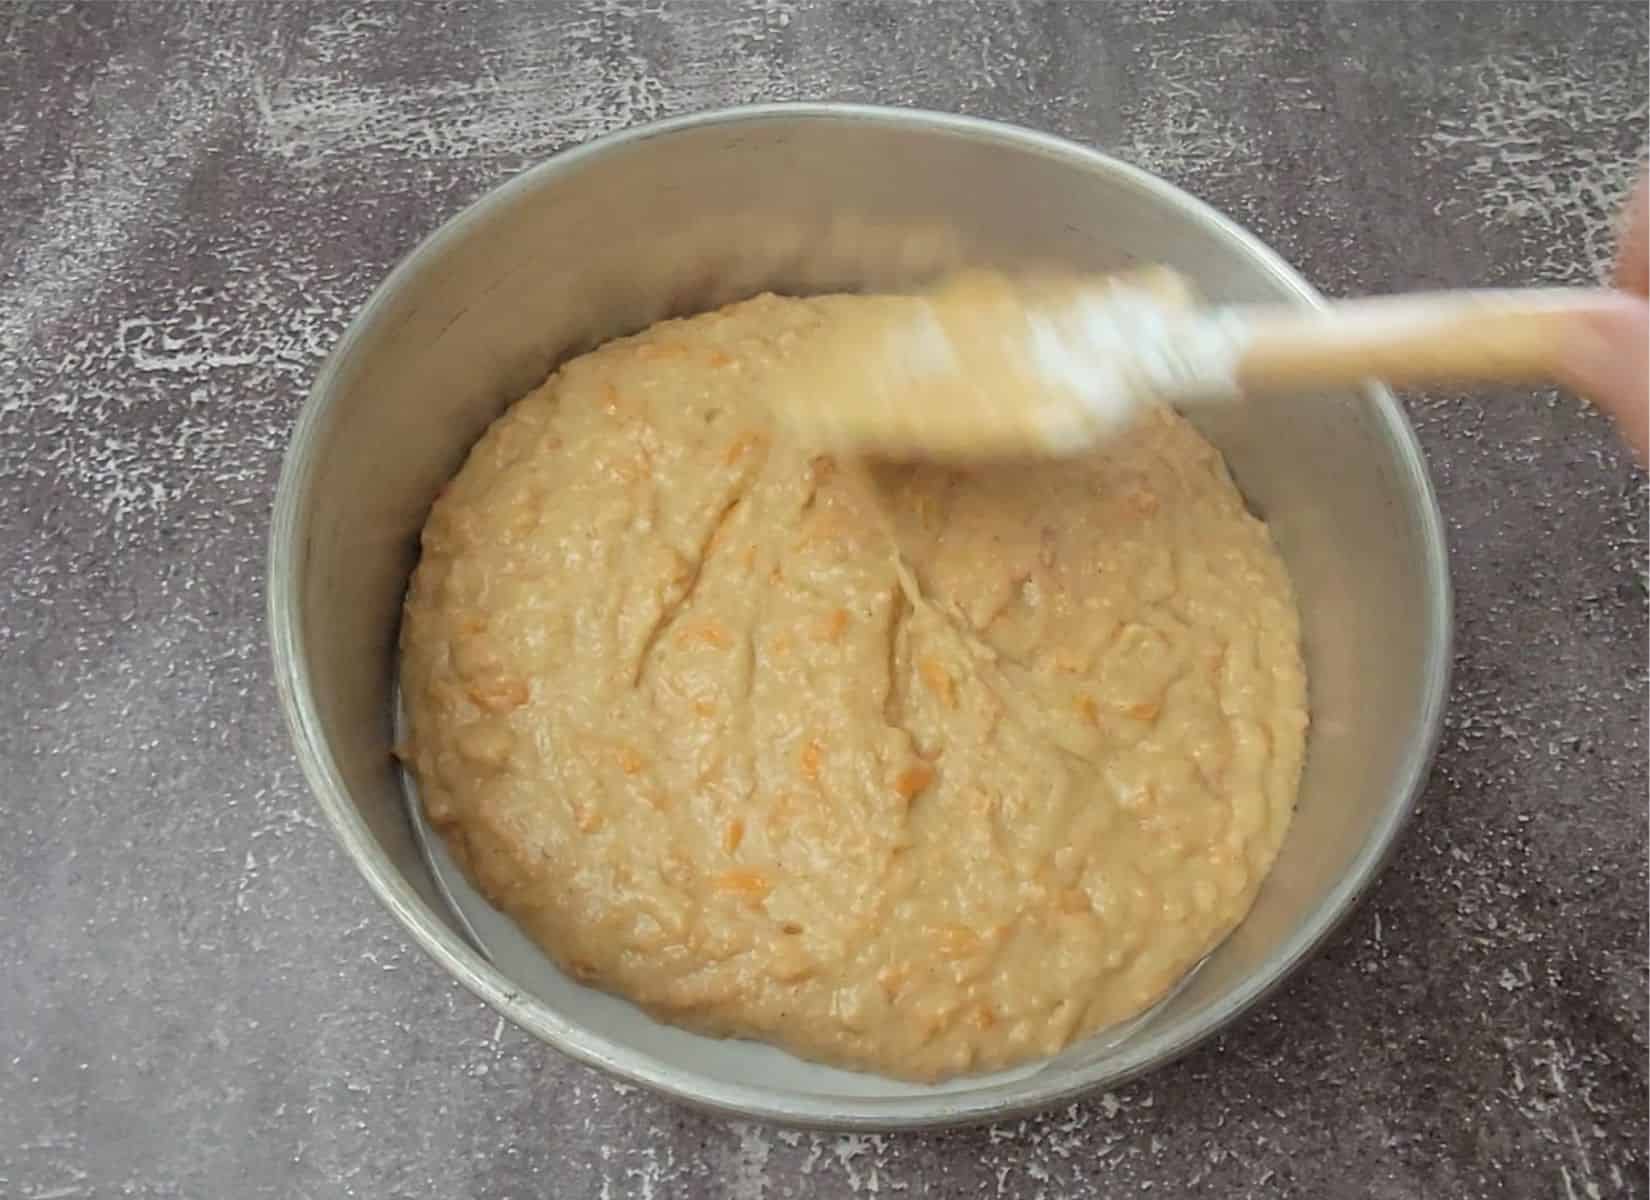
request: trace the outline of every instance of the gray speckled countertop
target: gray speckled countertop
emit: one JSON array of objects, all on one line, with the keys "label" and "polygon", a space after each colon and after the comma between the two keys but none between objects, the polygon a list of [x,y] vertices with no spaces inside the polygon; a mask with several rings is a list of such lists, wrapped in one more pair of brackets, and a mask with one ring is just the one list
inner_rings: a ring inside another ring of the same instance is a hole
[{"label": "gray speckled countertop", "polygon": [[1163,174],[1246,222],[1330,293],[1436,285],[1590,280],[1609,253],[1611,214],[1646,140],[1647,11],[1628,4],[1113,5],[606,2],[549,7],[0,4],[0,1053],[0,1196],[25,1200],[95,1197],[723,1197],[1188,1195],[1578,1198],[1646,1194],[1646,487],[1599,418],[1553,393],[1408,396],[1450,526],[1458,591],[1458,657],[1449,726],[1420,814],[1380,886],[1328,948],[1257,1014],[1184,1060],[1130,1086],[1031,1121],[932,1137],[813,1136],[706,1120],[574,1065],[505,1025],[413,949],[321,827],[277,715],[263,630],[263,540],[280,451],[316,362],[390,263],[466,200],[555,149],[637,120],[741,100],[828,97],[920,105],[1004,118],[1103,146]]}]

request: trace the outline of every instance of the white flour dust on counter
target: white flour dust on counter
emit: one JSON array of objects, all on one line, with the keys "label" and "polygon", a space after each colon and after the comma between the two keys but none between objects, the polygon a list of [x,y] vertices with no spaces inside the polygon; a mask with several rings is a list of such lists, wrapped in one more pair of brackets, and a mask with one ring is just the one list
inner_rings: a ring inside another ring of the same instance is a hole
[{"label": "white flour dust on counter", "polygon": [[[269,152],[301,169],[315,169],[346,155],[439,161],[493,158],[524,162],[636,123],[722,104],[730,94],[750,101],[800,98],[795,80],[775,68],[762,48],[790,25],[797,6],[784,0],[743,5],[732,11],[707,9],[700,23],[668,21],[654,5],[619,2],[557,10],[502,8],[476,14],[494,34],[479,68],[450,75],[429,72],[427,62],[398,81],[364,83],[350,67],[354,60],[378,54],[384,34],[380,20],[365,16],[318,25],[307,33],[313,58],[289,77],[256,85],[262,143]],[[674,70],[661,73],[643,48],[644,38],[671,44]]]},{"label": "white flour dust on counter", "polygon": [[[1446,82],[1452,101],[1419,148],[1433,165],[1460,164],[1477,197],[1469,212],[1455,217],[1524,235],[1528,269],[1517,276],[1520,281],[1589,285],[1607,279],[1614,260],[1617,215],[1643,165],[1644,145],[1629,132],[1644,125],[1647,112],[1643,74],[1609,69],[1599,77],[1583,80],[1549,57],[1505,51],[1453,71]],[[1576,255],[1565,233],[1580,229],[1586,253]]]}]

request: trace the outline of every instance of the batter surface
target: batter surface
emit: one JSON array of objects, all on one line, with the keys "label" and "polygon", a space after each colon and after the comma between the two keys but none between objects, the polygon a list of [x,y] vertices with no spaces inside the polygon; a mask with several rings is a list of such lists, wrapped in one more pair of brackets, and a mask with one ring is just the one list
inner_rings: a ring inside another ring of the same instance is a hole
[{"label": "batter surface", "polygon": [[[1307,704],[1290,583],[1263,525],[1247,513],[1216,451],[1178,416],[1155,411],[1094,455],[974,469],[841,463],[777,434],[771,415],[792,369],[822,334],[864,322],[869,297],[761,298],[611,343],[569,363],[493,425],[432,509],[406,607],[401,650],[408,744],[427,814],[483,892],[577,977],[699,1032],[767,1039],[808,1058],[924,1081],[1040,1057],[1149,1006],[1243,917],[1287,830],[1301,767]],[[829,394],[817,375],[801,391]]]}]

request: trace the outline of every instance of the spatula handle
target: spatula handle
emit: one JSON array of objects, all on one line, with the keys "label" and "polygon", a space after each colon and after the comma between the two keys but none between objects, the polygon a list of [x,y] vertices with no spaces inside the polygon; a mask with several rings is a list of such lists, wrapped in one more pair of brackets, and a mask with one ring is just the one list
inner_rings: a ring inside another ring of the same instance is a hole
[{"label": "spatula handle", "polygon": [[1594,324],[1627,301],[1609,289],[1551,289],[1422,293],[1339,302],[1324,310],[1248,309],[1249,339],[1238,364],[1238,381],[1245,391],[1294,391],[1353,384],[1375,377],[1394,384],[1562,381],[1567,376],[1566,361],[1595,338]]}]

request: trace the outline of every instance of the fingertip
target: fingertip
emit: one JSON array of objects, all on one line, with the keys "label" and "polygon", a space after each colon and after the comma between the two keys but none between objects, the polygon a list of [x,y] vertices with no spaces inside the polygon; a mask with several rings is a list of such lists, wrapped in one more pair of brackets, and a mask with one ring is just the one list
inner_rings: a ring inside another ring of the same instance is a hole
[{"label": "fingertip", "polygon": [[1575,335],[1566,346],[1565,365],[1566,383],[1614,419],[1621,434],[1641,462],[1646,462],[1650,447],[1650,302],[1621,294],[1599,310],[1587,315],[1575,327]]}]

